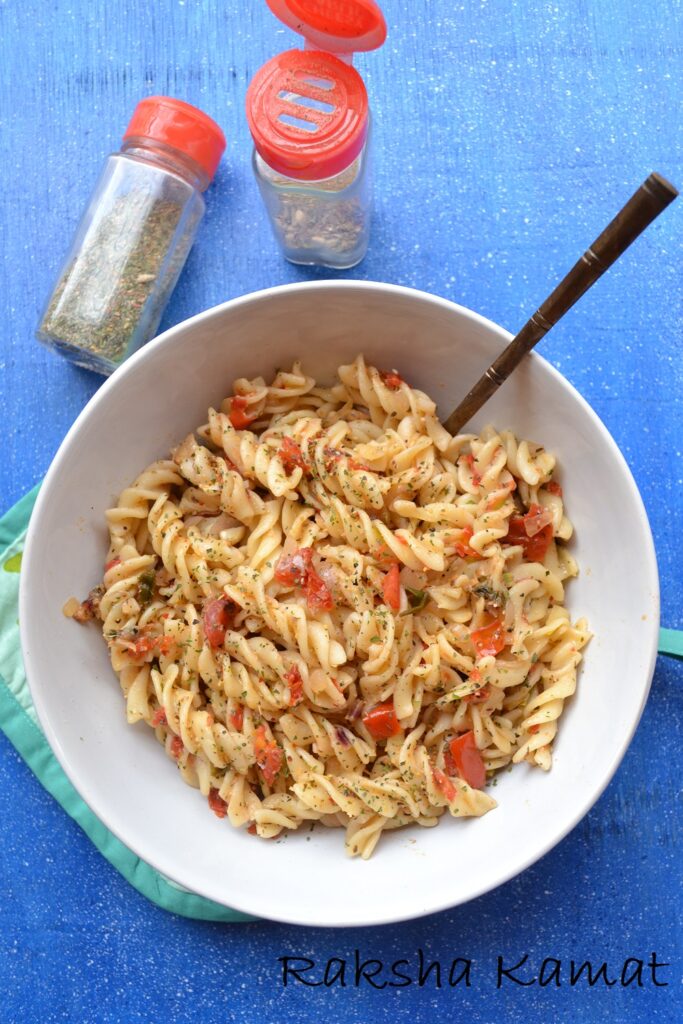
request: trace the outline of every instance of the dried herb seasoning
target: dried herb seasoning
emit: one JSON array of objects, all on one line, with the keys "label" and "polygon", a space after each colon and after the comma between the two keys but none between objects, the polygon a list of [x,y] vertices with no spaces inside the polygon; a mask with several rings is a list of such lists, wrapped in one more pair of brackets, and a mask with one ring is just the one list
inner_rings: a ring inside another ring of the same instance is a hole
[{"label": "dried herb seasoning", "polygon": [[[183,211],[181,203],[164,200],[149,201],[149,196],[143,192],[118,198],[110,211],[102,216],[88,233],[82,246],[59,280],[39,329],[45,335],[115,363],[122,361],[134,344],[142,320],[159,322],[166,296],[158,286],[166,259]],[[154,308],[147,306],[151,299]]]},{"label": "dried herb seasoning", "polygon": [[163,311],[189,252],[205,206],[201,195],[212,179],[226,144],[222,131],[209,117],[190,105],[167,97],[152,97],[139,103],[129,124],[120,151],[108,157],[39,326],[38,338],[80,365],[107,374],[156,332]]}]

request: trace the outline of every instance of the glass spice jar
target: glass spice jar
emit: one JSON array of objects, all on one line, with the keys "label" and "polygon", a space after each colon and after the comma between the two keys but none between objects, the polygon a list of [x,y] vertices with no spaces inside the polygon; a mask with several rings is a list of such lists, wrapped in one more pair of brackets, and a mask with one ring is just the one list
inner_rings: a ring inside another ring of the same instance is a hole
[{"label": "glass spice jar", "polygon": [[368,250],[371,202],[369,151],[370,118],[367,93],[363,80],[351,64],[354,51],[379,48],[387,35],[382,12],[373,0],[267,0],[269,8],[288,26],[305,35],[305,49],[287,51],[271,59],[257,73],[248,87],[246,102],[247,119],[254,144],[253,169],[275,236],[289,262],[347,270],[361,261]]},{"label": "glass spice jar", "polygon": [[149,97],[138,104],[124,136],[121,151],[109,156],[92,194],[38,328],[37,337],[76,364],[106,375],[156,333],[161,316],[186,260],[205,209],[202,193],[212,180],[225,148],[225,138],[219,126],[200,110],[180,100],[164,97]]}]

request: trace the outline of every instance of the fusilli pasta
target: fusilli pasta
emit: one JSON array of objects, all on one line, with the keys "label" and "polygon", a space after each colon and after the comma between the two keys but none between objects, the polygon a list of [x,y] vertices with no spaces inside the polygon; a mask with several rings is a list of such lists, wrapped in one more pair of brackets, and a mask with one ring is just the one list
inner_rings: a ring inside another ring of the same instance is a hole
[{"label": "fusilli pasta", "polygon": [[560,715],[575,690],[581,651],[590,636],[585,620],[572,623],[564,604],[564,586],[578,569],[566,545],[572,533],[551,454],[538,445],[489,426],[479,435],[450,436],[440,424],[431,398],[407,385],[396,372],[381,372],[359,357],[322,388],[296,364],[267,385],[262,378],[235,381],[233,395],[171,454],[144,471],[107,513],[111,546],[102,582],[82,605],[67,610],[81,621],[97,616],[124,693],[129,723],[146,722],[188,783],[198,788],[216,814],[266,839],[311,821],[346,828],[346,852],[368,858],[383,832],[410,824],[433,826],[445,812],[455,817],[480,816],[496,805],[485,785],[499,769],[524,760],[547,770]]}]

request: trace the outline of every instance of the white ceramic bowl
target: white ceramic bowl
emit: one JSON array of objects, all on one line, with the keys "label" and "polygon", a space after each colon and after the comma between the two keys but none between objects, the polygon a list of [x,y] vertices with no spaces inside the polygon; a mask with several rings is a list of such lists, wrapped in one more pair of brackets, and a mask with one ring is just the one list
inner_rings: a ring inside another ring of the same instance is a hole
[{"label": "white ceramic bowl", "polygon": [[183,783],[145,725],[127,726],[122,695],[97,628],[80,628],[61,614],[66,598],[85,594],[99,579],[108,542],[103,512],[142,469],[204,420],[207,406],[224,398],[237,376],[265,375],[301,356],[307,371],[324,380],[359,352],[381,367],[395,367],[408,381],[434,397],[444,417],[510,338],[506,331],[470,311],[427,294],[382,284],[347,281],[312,283],[269,289],[218,306],[169,330],[119,369],[92,399],[66,437],[44,481],[32,519],[23,563],[20,614],[25,665],[39,718],[56,756],[83,799],[119,839],[170,879],[213,900],[267,918],[312,925],[376,924],[414,917],[460,904],[510,879],[550,850],[590,809],[616,770],[640,718],[653,672],[658,626],[658,581],[652,539],[643,506],[627,465],[602,424],[576,391],[544,359],[532,354],[473,425],[491,422],[543,443],[558,456],[568,512],[575,525],[574,549],[582,575],[567,587],[571,613],[586,616],[595,635],[586,652],[577,692],[562,716],[550,774],[522,765],[500,777],[494,794],[500,806],[483,818],[466,821],[445,819],[434,829],[411,828],[385,835],[370,862],[346,859],[340,830],[303,831],[276,842],[261,842],[208,814],[205,801]]}]

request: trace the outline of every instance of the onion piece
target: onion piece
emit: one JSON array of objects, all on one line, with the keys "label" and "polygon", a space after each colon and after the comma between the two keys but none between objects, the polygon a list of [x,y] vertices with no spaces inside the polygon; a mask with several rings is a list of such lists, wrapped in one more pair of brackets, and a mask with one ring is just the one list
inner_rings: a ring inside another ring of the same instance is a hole
[{"label": "onion piece", "polygon": [[543,511],[535,515],[525,518],[524,524],[526,533],[529,538],[533,537],[542,531],[545,527],[553,522],[553,517],[552,512],[548,509],[544,509]]}]

